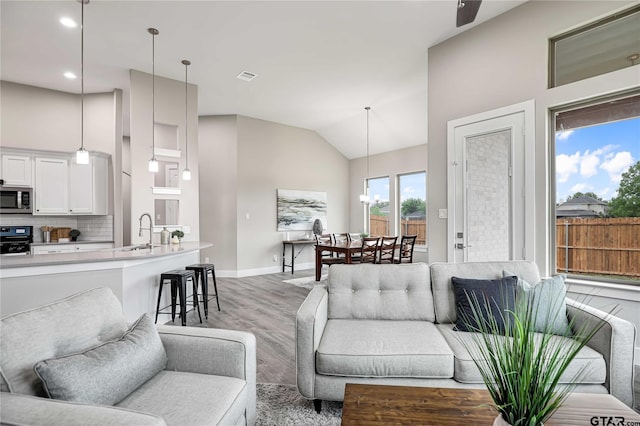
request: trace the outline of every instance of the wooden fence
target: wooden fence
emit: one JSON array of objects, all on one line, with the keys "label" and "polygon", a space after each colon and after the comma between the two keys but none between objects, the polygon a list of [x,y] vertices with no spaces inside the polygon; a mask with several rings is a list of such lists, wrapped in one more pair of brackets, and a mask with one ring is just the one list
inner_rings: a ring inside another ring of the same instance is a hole
[{"label": "wooden fence", "polygon": [[558,218],[556,222],[556,262],[558,272],[597,275],[622,276],[633,278],[640,278],[640,218]]},{"label": "wooden fence", "polygon": [[[401,222],[400,235],[417,235],[416,244],[421,245],[426,245],[426,219],[409,220],[403,219]],[[370,215],[370,235],[379,236],[391,235],[392,226],[389,222],[389,217],[387,216]]]}]

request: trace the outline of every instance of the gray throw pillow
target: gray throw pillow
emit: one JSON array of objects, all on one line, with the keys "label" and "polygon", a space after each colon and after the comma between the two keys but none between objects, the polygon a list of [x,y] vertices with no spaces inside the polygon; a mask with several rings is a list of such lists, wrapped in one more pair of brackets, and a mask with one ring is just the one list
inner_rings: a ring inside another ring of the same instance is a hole
[{"label": "gray throw pillow", "polygon": [[42,380],[45,393],[49,398],[92,404],[115,405],[159,372],[165,368],[167,361],[166,353],[154,324],[147,314],[143,314],[120,339],[108,342],[83,352],[38,362],[34,367],[36,375]]},{"label": "gray throw pillow", "polygon": [[[556,275],[549,278],[542,279],[540,282],[533,285],[518,277],[518,288],[517,297],[526,299],[528,303],[533,304],[535,318],[534,325],[534,331],[539,332],[544,332],[564,336],[573,336],[566,313],[566,296],[565,275]],[[504,269],[503,276],[516,276]]]},{"label": "gray throw pillow", "polygon": [[506,329],[513,324],[512,315],[515,305],[516,286],[517,278],[512,276],[492,280],[486,279],[472,279],[456,277],[451,278],[453,288],[457,318],[454,331],[463,331],[492,330],[504,335]]}]

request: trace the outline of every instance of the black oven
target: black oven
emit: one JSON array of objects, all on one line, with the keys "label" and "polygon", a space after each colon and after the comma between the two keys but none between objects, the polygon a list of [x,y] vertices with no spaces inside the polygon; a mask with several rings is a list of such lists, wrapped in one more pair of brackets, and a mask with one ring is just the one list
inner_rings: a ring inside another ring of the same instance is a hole
[{"label": "black oven", "polygon": [[16,213],[31,214],[32,212],[32,188],[22,187],[0,187],[0,214]]},{"label": "black oven", "polygon": [[0,255],[17,255],[21,254],[26,255],[30,254],[30,246],[33,241],[33,226],[0,226]]}]

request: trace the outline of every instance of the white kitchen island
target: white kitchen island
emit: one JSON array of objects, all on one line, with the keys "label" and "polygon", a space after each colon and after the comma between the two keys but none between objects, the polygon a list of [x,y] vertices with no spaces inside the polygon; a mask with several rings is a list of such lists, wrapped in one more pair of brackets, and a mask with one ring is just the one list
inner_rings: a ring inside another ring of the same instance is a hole
[{"label": "white kitchen island", "polygon": [[[159,245],[148,248],[140,248],[136,246],[88,252],[61,253],[4,257],[0,259],[0,317],[51,302],[81,291],[97,287],[110,287],[122,303],[124,313],[128,321],[135,321],[144,311],[155,316],[160,273],[176,269],[182,269],[189,264],[200,263],[200,250],[212,246],[212,243],[196,242],[182,242],[181,244]],[[170,304],[170,291],[163,291],[162,307]],[[159,318],[158,322],[166,322],[167,316]]]}]

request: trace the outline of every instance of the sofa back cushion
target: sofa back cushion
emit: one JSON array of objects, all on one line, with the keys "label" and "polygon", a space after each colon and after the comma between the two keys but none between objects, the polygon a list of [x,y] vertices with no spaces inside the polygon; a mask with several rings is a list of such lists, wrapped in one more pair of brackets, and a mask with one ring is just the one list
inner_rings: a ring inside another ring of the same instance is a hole
[{"label": "sofa back cushion", "polygon": [[429,267],[422,263],[393,265],[363,264],[354,265],[338,264],[330,267],[328,279],[328,319],[404,320],[424,320],[433,322],[435,318],[433,303],[433,297],[430,286]]},{"label": "sofa back cushion", "polygon": [[0,323],[0,358],[1,390],[30,395],[44,396],[42,385],[34,371],[34,365],[39,361],[78,352],[121,337],[128,329],[120,302],[109,288],[97,288],[80,293],[44,306],[3,317]]},{"label": "sofa back cushion", "polygon": [[433,263],[430,268],[436,318],[438,323],[455,323],[457,319],[453,287],[451,281],[452,276],[475,279],[498,279],[503,277],[503,270],[507,270],[527,281],[535,283],[541,281],[537,266],[533,261],[495,261],[490,262],[444,263]]}]

